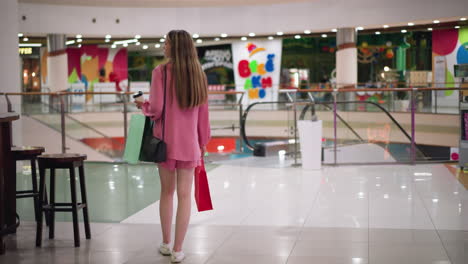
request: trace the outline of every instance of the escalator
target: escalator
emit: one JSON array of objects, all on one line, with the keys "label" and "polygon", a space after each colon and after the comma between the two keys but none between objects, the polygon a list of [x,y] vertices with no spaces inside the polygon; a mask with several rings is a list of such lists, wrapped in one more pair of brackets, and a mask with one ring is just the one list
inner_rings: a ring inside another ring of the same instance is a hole
[{"label": "escalator", "polygon": [[[121,161],[125,143],[123,138],[117,138],[111,137],[90,125],[76,118],[69,113],[65,113],[64,116],[65,141],[66,151],[71,153],[76,152],[88,155],[88,160],[101,161]],[[26,129],[23,131],[28,131],[25,136],[27,142],[31,145],[40,145],[45,146],[48,152],[62,152],[61,133],[62,130],[60,108],[58,104],[50,105],[43,102],[32,104],[23,104],[23,114],[25,117],[24,125]],[[34,137],[34,131],[41,132],[41,138]]]},{"label": "escalator", "polygon": [[[355,112],[337,111],[337,145],[336,149],[337,163],[380,163],[399,162],[406,163],[411,161],[411,137],[395,118],[385,109],[377,103],[364,101],[337,101],[337,108],[348,105],[366,105],[366,107],[373,107],[375,112]],[[282,153],[299,156],[299,148],[294,137],[294,127],[290,127],[291,133],[289,138],[254,144],[247,134],[248,127],[247,123],[249,115],[255,108],[261,105],[278,105],[287,103],[275,101],[276,102],[262,102],[249,105],[242,117],[241,124],[241,135],[246,147],[253,151],[254,156],[273,156]],[[324,164],[335,163],[334,156],[333,124],[332,120],[333,116],[333,102],[319,102],[306,104],[302,109],[296,111],[299,120],[312,120],[316,114],[324,121],[324,133],[322,155]],[[425,147],[415,144],[416,161],[428,161],[438,159],[424,153]],[[371,118],[377,118],[374,125]],[[316,108],[320,108],[323,110],[315,112]]]}]

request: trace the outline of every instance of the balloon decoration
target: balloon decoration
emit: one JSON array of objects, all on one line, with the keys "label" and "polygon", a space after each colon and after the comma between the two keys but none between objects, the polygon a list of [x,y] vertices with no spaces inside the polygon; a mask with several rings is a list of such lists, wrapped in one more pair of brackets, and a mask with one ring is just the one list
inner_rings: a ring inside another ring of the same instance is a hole
[{"label": "balloon decoration", "polygon": [[366,64],[376,62],[377,58],[380,56],[378,47],[368,47],[367,42],[366,44],[364,41],[363,46],[367,46],[358,48],[358,62],[364,64]]},{"label": "balloon decoration", "polygon": [[392,59],[394,57],[394,53],[392,49],[388,49],[386,52],[385,57],[388,59]]}]

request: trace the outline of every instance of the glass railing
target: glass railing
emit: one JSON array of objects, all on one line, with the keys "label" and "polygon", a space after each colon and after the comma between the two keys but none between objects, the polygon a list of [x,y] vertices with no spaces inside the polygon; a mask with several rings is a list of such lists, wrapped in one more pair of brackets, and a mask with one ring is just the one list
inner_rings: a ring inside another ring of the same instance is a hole
[{"label": "glass railing", "polygon": [[[300,160],[297,120],[307,120],[318,119],[323,121],[323,164],[366,163],[410,163],[428,161],[447,161],[452,158],[446,153],[456,152],[460,135],[460,117],[452,113],[442,113],[442,106],[439,96],[437,104],[427,99],[425,94],[439,94],[443,92],[456,92],[457,96],[463,92],[464,88],[396,88],[378,88],[381,97],[364,97],[377,90],[373,88],[337,89],[281,90],[277,101],[245,104],[244,92],[209,92],[209,100],[213,139],[209,147],[210,155],[213,160],[250,156],[258,148],[267,143],[269,149],[263,149],[296,161]],[[130,100],[130,93],[100,92],[102,93],[32,93],[8,94],[9,98],[21,98],[21,106],[13,104],[13,110],[21,108],[22,114],[28,119],[23,124],[23,132],[29,135],[28,144],[41,145],[41,137],[34,138],[34,131],[49,131],[48,140],[53,142],[52,150],[87,153],[91,160],[106,161],[122,161],[126,135],[131,116],[140,112]],[[401,106],[395,98],[404,96],[397,93],[406,93],[405,97],[413,99]],[[458,113],[459,101],[450,103],[449,108]],[[349,155],[344,153],[350,150],[356,151],[361,155]],[[352,93],[353,100],[344,100],[347,93]],[[102,96],[113,95],[112,101],[108,98],[102,103]],[[89,102],[84,98],[93,98]]]}]

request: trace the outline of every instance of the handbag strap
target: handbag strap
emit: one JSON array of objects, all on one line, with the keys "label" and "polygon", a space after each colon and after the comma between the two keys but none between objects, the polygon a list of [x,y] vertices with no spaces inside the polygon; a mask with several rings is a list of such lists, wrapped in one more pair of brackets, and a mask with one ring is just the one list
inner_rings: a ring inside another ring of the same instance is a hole
[{"label": "handbag strap", "polygon": [[167,66],[165,64],[164,67],[164,71],[163,84],[164,94],[163,109],[162,116],[163,120],[162,133],[162,139],[164,142],[165,134],[165,124],[166,102],[166,79],[167,75],[166,74],[166,70]]}]

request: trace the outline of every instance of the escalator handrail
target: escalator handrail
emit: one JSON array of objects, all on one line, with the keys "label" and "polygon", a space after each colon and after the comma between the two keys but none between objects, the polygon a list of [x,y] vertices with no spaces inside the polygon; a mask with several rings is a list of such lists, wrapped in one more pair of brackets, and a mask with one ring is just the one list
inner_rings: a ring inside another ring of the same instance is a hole
[{"label": "escalator handrail", "polygon": [[251,108],[257,105],[264,104],[284,104],[289,102],[273,101],[269,101],[267,102],[259,102],[253,103],[248,106],[243,113],[242,118],[240,124],[240,130],[243,142],[245,142],[246,146],[251,150],[254,150],[254,145],[253,147],[247,138],[245,130],[245,125],[247,118],[247,116]]},{"label": "escalator handrail", "polygon": [[[247,118],[249,112],[251,108],[257,105],[264,104],[286,104],[290,102],[272,101],[266,102],[257,102],[249,105],[243,113],[241,122],[240,127],[242,138],[245,143],[250,150],[254,150],[254,146],[252,146],[247,137],[245,131],[245,125]],[[384,112],[400,130],[406,137],[411,143],[412,140],[411,136],[403,128],[393,117],[387,110],[380,105],[376,103],[367,101],[336,101],[337,104],[349,104],[353,103],[368,104],[374,105]],[[333,104],[333,102],[314,102],[314,104],[318,104],[325,105]],[[417,150],[424,154],[419,148],[415,141],[415,146]]]},{"label": "escalator handrail", "polygon": [[[103,137],[104,138],[108,139],[115,143],[119,145],[123,145],[121,142],[107,135],[102,132],[91,126],[86,124],[71,116],[67,113],[65,113],[65,117],[73,121],[86,128]],[[42,102],[40,103],[54,110],[59,113],[60,113],[60,110],[57,108],[46,103]],[[53,126],[46,125],[56,130]],[[28,115],[32,117],[34,115],[32,115],[30,114]],[[41,121],[41,123],[46,123]]]},{"label": "escalator handrail", "polygon": [[[364,139],[348,124],[337,112],[337,116],[340,121],[358,138],[361,142],[364,142]],[[305,116],[306,113],[309,107],[313,105],[306,105],[303,109],[299,118],[299,120],[304,120]],[[326,107],[331,110],[333,109],[327,104],[322,104]],[[315,102],[314,104],[316,104]]]}]

